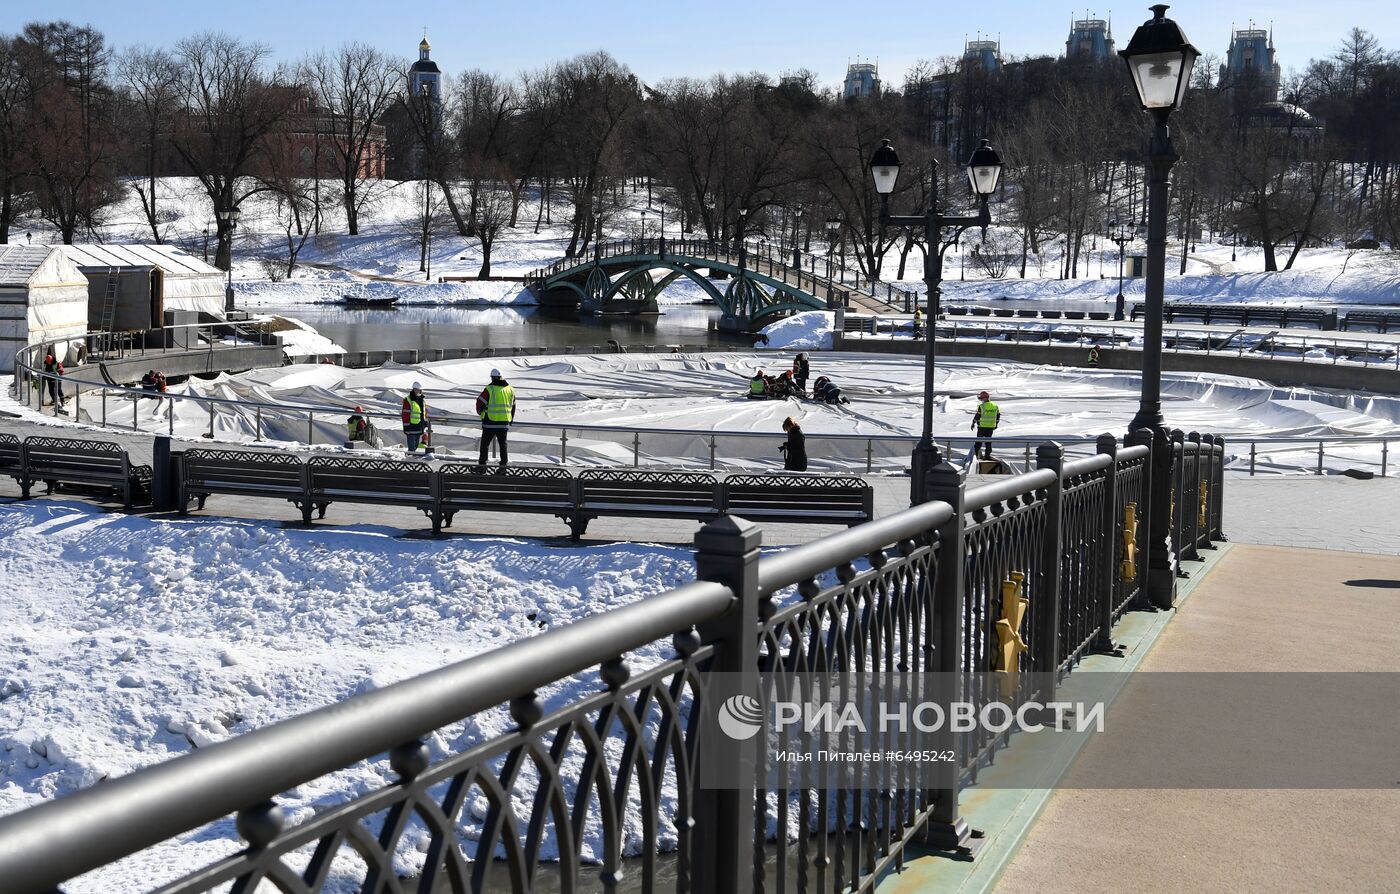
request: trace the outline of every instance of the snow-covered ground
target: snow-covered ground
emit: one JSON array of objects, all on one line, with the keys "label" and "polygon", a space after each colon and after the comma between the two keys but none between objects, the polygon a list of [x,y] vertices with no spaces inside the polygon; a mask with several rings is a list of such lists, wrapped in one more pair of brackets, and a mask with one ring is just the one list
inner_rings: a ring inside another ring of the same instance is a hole
[{"label": "snow-covered ground", "polygon": [[[344,294],[399,295],[402,302],[463,304],[529,303],[518,282],[429,283],[420,263],[419,223],[424,198],[418,182],[382,181],[365,184],[369,200],[361,215],[361,235],[346,236],[343,211],[333,205],[325,209],[319,233],[309,238],[300,254],[301,267],[290,280],[271,282],[267,264],[286,256],[286,239],[273,197],[261,193],[245,201],[235,244],[234,282],[241,303],[275,305],[336,300]],[[1313,305],[1400,305],[1400,253],[1390,250],[1304,249],[1291,270],[1266,273],[1261,249],[1202,240],[1188,256],[1185,275],[1179,275],[1180,243],[1169,244],[1166,286],[1167,300]],[[1006,299],[1110,303],[1117,290],[1118,247],[1102,239],[1084,241],[1077,279],[1058,279],[1065,239],[1049,239],[1028,262],[1026,279],[1019,277],[1019,261],[995,280],[974,263],[964,263],[976,241],[970,236],[946,255],[944,293],[948,301],[977,303]],[[517,276],[561,258],[568,243],[568,205],[559,198],[537,231],[538,194],[530,190],[521,206],[516,228],[504,229],[492,253],[492,275]],[[193,178],[164,178],[156,185],[163,237],[200,256],[206,229],[214,230],[212,206]],[[439,213],[430,252],[432,278],[476,277],[482,257],[479,239],[458,236],[445,210]],[[134,192],[109,211],[94,237],[106,242],[150,242],[153,237]],[[622,207],[604,227],[605,239],[658,235],[659,224],[655,208],[646,213],[646,193],[625,191]],[[921,254],[914,248],[900,276],[898,251],[886,253],[881,279],[922,293]],[[704,297],[696,286],[681,280],[668,288],[661,301],[688,304]],[[53,241],[54,232],[40,220],[22,219],[15,230],[32,232],[36,241]],[[989,228],[994,242],[1019,245],[1019,234],[1004,227]],[[1126,280],[1128,300],[1142,299],[1142,281]],[[667,236],[680,236],[675,214],[666,219]],[[812,248],[819,257],[825,252],[822,239],[813,239]],[[774,231],[752,233],[752,238],[779,238]],[[1279,250],[1278,264],[1285,264],[1291,245]],[[1128,255],[1144,251],[1141,241],[1128,246]]]},{"label": "snow-covered ground", "polygon": [[[504,538],[402,539],[375,527],[299,530],[258,523],[212,519],[149,520],[57,499],[0,506],[0,576],[7,590],[0,611],[6,642],[0,673],[0,815],[20,809],[299,713],[412,676],[588,615],[609,610],[693,579],[692,553],[685,548],[637,544],[549,546]],[[230,823],[165,844],[141,859],[88,876],[64,890],[106,894],[147,889],[238,847]],[[290,823],[302,821],[312,812],[394,780],[385,761],[344,770],[281,798]],[[504,714],[489,713],[429,738],[433,760],[510,727]],[[595,678],[557,684],[540,695],[548,706],[597,686]],[[412,831],[399,857],[403,871],[421,867],[424,834]],[[665,643],[635,653],[638,667],[671,655]],[[482,805],[467,805],[462,836],[468,849]],[[598,843],[598,827],[585,835],[585,852]],[[638,847],[636,829],[627,828],[629,850]]]}]

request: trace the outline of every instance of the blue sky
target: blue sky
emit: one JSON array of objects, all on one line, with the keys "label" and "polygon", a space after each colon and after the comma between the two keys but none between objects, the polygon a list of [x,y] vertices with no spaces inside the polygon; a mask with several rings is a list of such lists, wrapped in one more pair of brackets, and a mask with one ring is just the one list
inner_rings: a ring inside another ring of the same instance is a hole
[{"label": "blue sky", "polygon": [[[269,45],[280,59],[294,60],[304,53],[358,39],[410,58],[426,25],[436,58],[449,74],[474,66],[507,74],[594,49],[607,49],[647,82],[673,76],[756,70],[773,74],[804,67],[817,71],[825,84],[838,82],[849,59],[878,60],[883,78],[897,83],[916,60],[960,52],[964,38],[999,37],[1008,56],[1061,52],[1071,16],[1112,17],[1120,49],[1136,25],[1150,16],[1145,3],[1116,7],[1079,7],[1029,0],[1003,0],[999,3],[890,0],[757,0],[560,2],[556,0],[418,0],[412,3],[298,0],[54,0],[42,5],[6,0],[0,4],[0,32],[13,32],[32,17],[63,18],[100,27],[117,46],[140,42],[162,45],[199,30],[222,30]],[[1391,49],[1400,49],[1400,5],[1359,0],[1235,2],[1179,3],[1169,11],[1203,52],[1224,56],[1231,25],[1272,27],[1284,72],[1331,52],[1352,25],[1367,28]]]}]

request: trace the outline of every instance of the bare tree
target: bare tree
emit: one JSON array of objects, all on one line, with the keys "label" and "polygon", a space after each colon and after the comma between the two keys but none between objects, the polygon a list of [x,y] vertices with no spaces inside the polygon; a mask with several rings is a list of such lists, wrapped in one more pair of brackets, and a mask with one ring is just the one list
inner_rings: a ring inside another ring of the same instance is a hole
[{"label": "bare tree", "polygon": [[[269,50],[258,44],[245,43],[226,35],[206,33],[180,41],[175,52],[183,73],[178,87],[181,101],[171,145],[192,175],[198,179],[216,212],[238,208],[247,197],[269,188],[254,176],[267,171],[267,140],[284,122],[294,102],[294,89],[276,82],[264,67]],[[223,217],[216,215],[217,237],[216,265],[225,270],[231,266],[232,225]]]},{"label": "bare tree", "polygon": [[118,58],[117,67],[119,79],[123,89],[123,121],[130,147],[140,149],[140,162],[144,169],[144,179],[133,181],[132,188],[139,199],[154,241],[159,244],[164,242],[163,220],[157,208],[157,178],[160,167],[160,156],[174,124],[179,100],[178,87],[181,73],[173,57],[166,50],[138,45],[128,49]]},{"label": "bare tree", "polygon": [[365,44],[355,42],[344,45],[332,54],[319,53],[301,65],[301,76],[310,89],[315,107],[308,112],[317,122],[317,136],[323,133],[327,138],[331,166],[338,180],[349,236],[359,233],[359,216],[368,197],[363,185],[376,174],[382,161],[374,154],[379,143],[380,119],[399,98],[405,63]]}]

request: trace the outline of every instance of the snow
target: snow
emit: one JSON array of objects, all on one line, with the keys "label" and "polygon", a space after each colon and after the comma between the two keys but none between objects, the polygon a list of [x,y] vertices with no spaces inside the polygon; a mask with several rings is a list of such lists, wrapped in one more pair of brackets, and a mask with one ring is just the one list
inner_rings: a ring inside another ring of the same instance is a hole
[{"label": "snow", "polygon": [[754,346],[772,349],[832,349],[835,314],[824,310],[798,313],[765,327],[761,331],[767,338]]},{"label": "snow", "polygon": [[[156,520],[107,512],[70,501],[46,500],[0,506],[0,580],[7,582],[0,621],[7,633],[6,658],[0,678],[0,815],[18,810],[241,733],[654,594],[694,578],[691,552],[686,548],[637,544],[559,546],[505,538],[467,537],[425,542],[371,526],[307,531],[260,523],[213,519]],[[112,892],[148,889],[237,847],[227,821],[66,885],[69,892]],[[291,822],[394,780],[386,760],[362,764],[292,791],[280,800]],[[502,712],[490,712],[430,737],[434,760],[512,726]],[[540,695],[547,706],[598,688],[596,676],[558,683]],[[410,834],[398,858],[404,872],[421,866],[421,829]],[[656,643],[632,654],[637,667],[671,656],[668,643]],[[470,855],[479,820],[468,808],[461,835]],[[596,820],[585,835],[585,854],[601,846]],[[641,845],[635,829],[627,828],[629,851]],[[515,807],[528,808],[528,785]]]}]

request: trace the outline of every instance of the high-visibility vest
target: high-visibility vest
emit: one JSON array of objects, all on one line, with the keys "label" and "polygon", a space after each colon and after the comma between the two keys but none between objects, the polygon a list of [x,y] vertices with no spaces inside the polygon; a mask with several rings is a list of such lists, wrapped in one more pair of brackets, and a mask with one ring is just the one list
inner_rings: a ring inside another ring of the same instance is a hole
[{"label": "high-visibility vest", "polygon": [[999,420],[999,407],[993,402],[989,400],[981,403],[978,410],[977,419],[977,426],[983,428],[993,428],[997,427]]},{"label": "high-visibility vest", "polygon": [[409,417],[408,425],[415,426],[422,424],[424,420],[424,406],[422,401],[416,400],[411,396],[404,399],[408,407]]},{"label": "high-visibility vest", "polygon": [[1099,357],[1099,349],[1096,347],[1092,347],[1088,353],[1088,358],[1089,362],[1094,363],[1098,361]]},{"label": "high-visibility vest", "polygon": [[509,423],[512,419],[515,397],[512,387],[508,385],[498,385],[493,383],[486,386],[487,400],[487,406],[481,417],[483,421],[497,423]]},{"label": "high-visibility vest", "polygon": [[353,440],[357,437],[360,431],[361,427],[365,422],[363,418],[358,416],[352,416],[347,421],[347,426],[349,438]]},{"label": "high-visibility vest", "polygon": [[766,381],[760,377],[756,377],[750,380],[750,393],[755,395],[766,393]]}]

